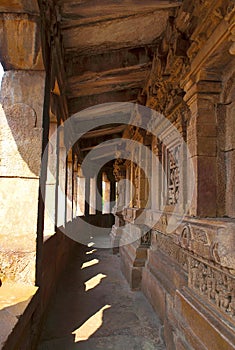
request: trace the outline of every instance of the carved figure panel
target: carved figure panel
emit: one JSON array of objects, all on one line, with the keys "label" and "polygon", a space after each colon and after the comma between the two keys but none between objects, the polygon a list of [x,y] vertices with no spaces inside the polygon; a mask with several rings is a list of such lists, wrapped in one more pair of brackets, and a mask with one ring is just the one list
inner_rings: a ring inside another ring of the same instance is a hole
[{"label": "carved figure panel", "polygon": [[148,231],[148,232],[141,236],[141,246],[146,247],[150,247],[151,243],[151,231]]},{"label": "carved figure panel", "polygon": [[174,205],[178,203],[179,199],[179,195],[180,175],[179,163],[180,151],[180,145],[179,145],[168,151],[167,155],[168,179],[168,204],[170,205]]},{"label": "carved figure panel", "polygon": [[222,311],[233,318],[235,317],[235,278],[229,275],[215,266],[206,263],[198,260],[190,256],[189,275],[189,287],[205,298],[211,303],[213,304]]}]

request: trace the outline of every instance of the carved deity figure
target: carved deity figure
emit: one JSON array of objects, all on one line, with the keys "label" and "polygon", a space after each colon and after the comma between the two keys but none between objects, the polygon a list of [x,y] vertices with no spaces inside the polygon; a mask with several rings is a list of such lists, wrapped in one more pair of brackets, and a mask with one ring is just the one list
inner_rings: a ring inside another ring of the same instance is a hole
[{"label": "carved deity figure", "polygon": [[123,179],[122,179],[118,181],[117,186],[117,211],[121,211],[125,205],[125,184]]}]

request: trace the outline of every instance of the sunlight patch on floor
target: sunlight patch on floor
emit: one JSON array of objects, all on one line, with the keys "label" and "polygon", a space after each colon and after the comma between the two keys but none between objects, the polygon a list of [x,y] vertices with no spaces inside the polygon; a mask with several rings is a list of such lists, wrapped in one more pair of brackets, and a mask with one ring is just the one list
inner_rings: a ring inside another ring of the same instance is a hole
[{"label": "sunlight patch on floor", "polygon": [[94,253],[97,252],[97,249],[93,249],[93,250],[86,252],[86,255],[89,255]]},{"label": "sunlight patch on floor", "polygon": [[91,290],[92,289],[99,285],[102,279],[106,277],[107,277],[107,275],[100,273],[98,274],[92,278],[90,279],[86,282],[85,283],[85,291]]},{"label": "sunlight patch on floor", "polygon": [[101,308],[98,312],[91,316],[82,326],[75,330],[72,334],[75,335],[75,342],[83,341],[88,339],[102,326],[103,320],[103,312],[108,309],[111,308],[111,305],[105,305],[105,306]]},{"label": "sunlight patch on floor", "polygon": [[82,269],[84,269],[91,266],[95,265],[99,263],[99,260],[98,259],[94,259],[89,261],[88,261],[82,264],[81,270]]}]

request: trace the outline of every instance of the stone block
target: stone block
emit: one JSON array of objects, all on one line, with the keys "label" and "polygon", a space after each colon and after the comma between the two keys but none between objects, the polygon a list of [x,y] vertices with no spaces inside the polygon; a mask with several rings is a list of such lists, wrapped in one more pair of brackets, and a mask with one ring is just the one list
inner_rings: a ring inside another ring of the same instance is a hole
[{"label": "stone block", "polygon": [[[38,194],[39,188],[39,179],[6,178],[1,178],[0,181],[1,186],[0,197],[0,209],[1,235],[11,235],[11,237],[17,237],[20,241],[20,236],[31,236],[30,240],[35,238],[37,223]],[[9,245],[14,244],[14,241],[10,241]]]},{"label": "stone block", "polygon": [[[176,288],[177,289],[181,289],[185,285],[187,281],[185,276],[185,272],[180,267],[178,264],[178,261],[168,255],[175,250],[173,246],[169,248],[169,242],[164,242],[167,246],[168,253],[164,253],[159,249],[154,252],[150,250],[148,256],[148,263],[146,268],[150,269],[151,272],[161,284],[166,292],[174,298]],[[176,254],[179,255],[179,250]],[[174,245],[173,241],[171,245]]]},{"label": "stone block", "polygon": [[198,124],[196,128],[197,130],[197,135],[200,137],[216,137],[217,135],[217,128],[216,124],[212,124],[200,123],[202,124]]},{"label": "stone block", "polygon": [[13,13],[27,13],[34,14],[39,13],[39,9],[38,6],[37,1],[33,0],[15,0],[11,3],[10,4],[8,0],[2,0],[1,3],[0,8],[0,12]]},{"label": "stone block", "polygon": [[192,215],[207,217],[215,217],[217,212],[216,201],[216,193],[217,181],[216,177],[217,171],[217,167],[216,158],[214,157],[201,156],[197,156],[192,158],[192,162],[194,169],[195,174],[197,174],[197,178],[195,184],[194,194],[192,202],[192,207],[194,211],[191,212],[191,216]]},{"label": "stone block", "polygon": [[164,322],[166,307],[166,293],[165,291],[159,282],[156,278],[147,267],[143,269],[142,282],[141,287],[143,292],[153,307],[155,311],[158,315],[161,321]]},{"label": "stone block", "polygon": [[[228,330],[228,327],[225,331],[225,326],[220,318],[211,313],[205,306],[198,301],[198,302],[186,292],[181,292],[177,291],[176,302],[176,311],[182,319],[180,322],[183,330],[187,326],[186,339],[187,341],[193,349],[197,350],[206,349],[220,350],[222,349],[231,350],[235,349],[235,337],[233,332]],[[198,342],[199,339],[202,345]]]},{"label": "stone block", "polygon": [[225,129],[226,129],[225,134],[225,145],[224,150],[227,151],[234,149],[235,149],[235,124],[234,120],[235,110],[235,104],[234,101],[231,105],[227,106],[226,120],[226,124]]},{"label": "stone block", "polygon": [[235,181],[235,150],[231,150],[230,152],[226,152],[225,157],[225,163],[227,176],[226,177],[226,212],[227,216],[234,218],[235,218],[235,199],[234,201],[235,195],[235,185],[234,187]]},{"label": "stone block", "polygon": [[138,266],[135,266],[136,255],[136,251],[135,247],[131,244],[128,245],[122,246],[121,246],[119,250],[120,251],[121,261],[121,268],[122,272],[127,280],[132,290],[138,290],[141,288],[142,272],[142,267]]},{"label": "stone block", "polygon": [[27,69],[42,70],[44,69],[41,46],[40,24],[40,20],[38,16],[31,16],[26,14],[6,13],[1,15],[0,20],[0,42],[1,60],[3,67],[7,70],[13,69],[18,70]]},{"label": "stone block", "polygon": [[197,140],[197,151],[196,151],[198,156],[205,156],[216,157],[217,151],[217,147],[216,138],[212,137],[199,137],[198,135]]}]

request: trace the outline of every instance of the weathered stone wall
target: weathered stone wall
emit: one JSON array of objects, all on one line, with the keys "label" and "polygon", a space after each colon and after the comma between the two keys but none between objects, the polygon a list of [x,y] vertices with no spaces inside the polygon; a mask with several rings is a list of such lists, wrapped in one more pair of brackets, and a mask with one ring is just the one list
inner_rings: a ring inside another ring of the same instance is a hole
[{"label": "weathered stone wall", "polygon": [[57,234],[49,238],[44,244],[44,256],[42,264],[42,273],[43,277],[41,281],[41,285],[36,294],[33,298],[24,312],[20,317],[18,322],[6,342],[3,348],[5,350],[28,350],[35,349],[39,338],[41,329],[48,306],[55,292],[57,283],[66,265],[73,255],[76,249],[80,249],[79,245],[58,231]]},{"label": "weathered stone wall", "polygon": [[[177,143],[166,130],[156,138],[152,138],[152,151],[160,161],[160,166],[152,170],[151,208],[144,208],[143,195],[137,185],[138,193],[123,211],[123,217],[126,223],[131,223],[133,232],[137,235],[141,225],[148,225],[151,238],[146,254],[140,254],[143,244],[143,239],[121,246],[120,251],[123,271],[133,289],[142,289],[164,324],[165,340],[168,349],[234,349],[235,339],[234,327],[235,279],[235,259],[234,250],[235,244],[234,207],[234,164],[235,160],[234,147],[235,132],[234,125],[234,21],[235,9],[233,1],[197,1],[191,2],[185,0],[174,18],[170,19],[162,41],[157,50],[153,61],[152,70],[145,87],[139,97],[139,102],[161,113],[171,121],[186,142],[189,152],[188,157],[176,151]],[[185,164],[191,161],[195,175],[194,190],[191,202],[189,174],[184,172]],[[133,184],[138,183],[138,174],[133,176],[133,165],[128,161],[126,172]],[[179,222],[173,230],[169,230],[169,222]],[[139,131],[132,132],[129,127],[129,135],[133,140]],[[145,214],[140,224],[137,216],[144,210]],[[123,231],[123,239],[127,239],[131,232]],[[157,124],[152,116],[149,125]],[[165,169],[166,181],[162,172],[161,165]]]},{"label": "weathered stone wall", "polygon": [[0,279],[34,284],[35,278],[36,250],[36,240],[38,212],[39,179],[41,163],[42,143],[42,123],[45,77],[41,46],[39,7],[36,1],[18,1],[10,4],[4,1],[0,6],[0,58],[5,72],[2,83],[0,118],[1,125],[0,138],[0,145],[1,161],[0,165],[1,199],[0,218],[1,224],[0,228],[1,250],[0,256],[1,268]]},{"label": "weathered stone wall", "polygon": [[32,282],[35,277],[35,260],[37,221],[38,204],[39,180],[41,157],[42,131],[42,111],[44,95],[44,81],[45,77],[43,72],[10,71],[4,74],[1,94],[2,104],[0,116],[1,120],[0,142],[1,158],[0,170],[1,178],[1,208],[0,212],[1,224],[1,278],[13,281]]}]

